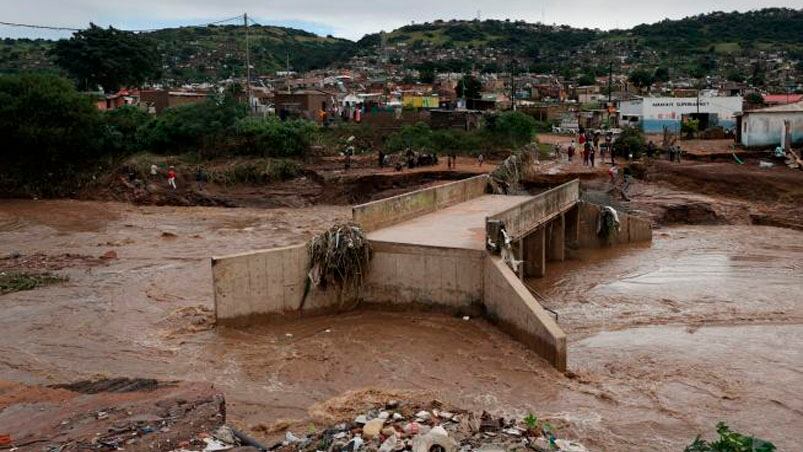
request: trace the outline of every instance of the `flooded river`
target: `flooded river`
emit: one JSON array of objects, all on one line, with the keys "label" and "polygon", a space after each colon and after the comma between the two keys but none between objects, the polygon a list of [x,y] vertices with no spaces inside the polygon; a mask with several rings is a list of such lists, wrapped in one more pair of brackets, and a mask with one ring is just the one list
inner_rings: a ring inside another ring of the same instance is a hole
[{"label": "flooded river", "polygon": [[[595,450],[680,450],[699,433],[712,433],[717,420],[773,441],[784,450],[797,450],[803,433],[803,306],[803,233],[766,227],[681,227],[657,231],[652,247],[628,247],[585,253],[576,260],[547,266],[547,277],[535,282],[569,336],[569,377],[561,376],[537,356],[484,321],[423,313],[390,313],[360,310],[339,316],[311,318],[241,330],[210,327],[213,306],[209,256],[300,242],[350,213],[343,207],[268,210],[129,206],[124,204],[63,201],[0,201],[0,256],[15,252],[28,256],[40,253],[69,264],[58,272],[71,278],[63,284],[1,296],[0,379],[46,384],[103,376],[120,376],[207,381],[226,391],[228,416],[233,423],[256,434],[281,420],[305,422],[313,405],[354,389],[408,390],[468,408],[522,416],[531,411]],[[75,256],[99,256],[113,250],[118,257],[93,266]]]}]

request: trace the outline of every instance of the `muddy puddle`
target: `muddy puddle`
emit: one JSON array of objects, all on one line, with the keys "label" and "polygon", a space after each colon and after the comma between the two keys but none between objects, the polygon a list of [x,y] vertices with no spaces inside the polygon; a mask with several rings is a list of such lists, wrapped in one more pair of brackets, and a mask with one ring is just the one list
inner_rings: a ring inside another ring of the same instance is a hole
[{"label": "muddy puddle", "polygon": [[[0,317],[0,378],[28,383],[58,384],[98,377],[132,377],[211,382],[227,393],[227,414],[232,423],[257,436],[279,422],[305,422],[313,406],[348,391],[369,388],[416,391],[466,408],[522,417],[532,411],[594,450],[682,450],[698,433],[712,432],[718,420],[774,441],[783,450],[794,450],[803,432],[803,358],[795,344],[803,343],[803,302],[799,288],[803,266],[803,233],[766,227],[688,227],[659,230],[652,247],[632,247],[586,253],[577,260],[548,266],[547,278],[537,282],[569,335],[569,378],[556,372],[540,358],[483,320],[424,313],[395,313],[361,310],[338,316],[315,317],[245,329],[211,327],[213,304],[209,256],[296,243],[350,215],[347,207],[319,207],[300,209],[247,209],[136,207],[123,204],[52,201],[0,201],[0,225],[13,225],[0,232],[0,253],[99,256],[113,249],[118,257],[96,266],[76,264],[59,270],[71,278],[66,283],[0,297],[4,315]],[[61,208],[71,213],[61,222]]]}]

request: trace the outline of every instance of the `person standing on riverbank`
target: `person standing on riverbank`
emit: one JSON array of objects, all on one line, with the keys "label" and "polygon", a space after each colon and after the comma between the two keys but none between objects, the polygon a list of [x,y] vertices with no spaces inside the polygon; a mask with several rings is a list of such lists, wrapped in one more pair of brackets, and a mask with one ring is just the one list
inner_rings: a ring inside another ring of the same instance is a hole
[{"label": "person standing on riverbank", "polygon": [[170,166],[167,172],[167,178],[168,184],[173,190],[177,190],[176,179],[176,172],[174,166]]}]

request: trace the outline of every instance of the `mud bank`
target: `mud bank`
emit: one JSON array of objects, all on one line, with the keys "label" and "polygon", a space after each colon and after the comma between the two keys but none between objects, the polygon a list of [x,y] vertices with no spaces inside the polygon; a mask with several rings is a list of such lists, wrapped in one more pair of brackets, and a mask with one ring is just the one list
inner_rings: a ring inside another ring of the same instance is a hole
[{"label": "mud bank", "polygon": [[650,248],[631,247],[581,256],[580,260],[552,266],[540,284],[570,335],[568,378],[487,322],[429,313],[390,313],[360,310],[335,317],[316,317],[246,329],[214,328],[211,322],[212,297],[208,256],[300,242],[349,214],[343,206],[271,210],[158,207],[136,207],[124,204],[63,201],[0,201],[0,253],[99,256],[113,249],[118,257],[95,267],[78,260],[57,271],[70,275],[68,283],[2,296],[0,378],[25,383],[55,384],[95,378],[131,376],[212,383],[226,394],[228,420],[242,430],[266,438],[281,432],[281,425],[305,425],[321,417],[320,405],[348,391],[370,388],[427,394],[464,408],[520,418],[531,412],[561,428],[561,434],[598,450],[680,450],[699,433],[710,432],[718,420],[775,442],[782,450],[793,448],[802,432],[793,421],[803,410],[803,402],[793,390],[802,386],[803,360],[795,349],[776,354],[779,343],[799,343],[803,316],[798,287],[803,260],[803,233],[767,227],[696,227],[667,229]]},{"label": "mud bank", "polygon": [[0,430],[11,435],[11,444],[18,450],[51,450],[72,451],[117,449],[167,451],[186,445],[200,433],[212,431],[225,422],[225,404],[223,395],[209,384],[197,383],[159,383],[147,380],[116,379],[97,381],[51,388],[14,383],[0,380]]}]

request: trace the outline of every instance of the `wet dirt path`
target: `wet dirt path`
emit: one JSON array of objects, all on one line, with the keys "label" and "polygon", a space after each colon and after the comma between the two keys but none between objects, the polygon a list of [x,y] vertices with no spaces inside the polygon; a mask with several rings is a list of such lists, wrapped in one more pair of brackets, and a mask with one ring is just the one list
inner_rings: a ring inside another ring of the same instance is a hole
[{"label": "wet dirt path", "polygon": [[563,434],[597,450],[679,450],[699,433],[712,431],[717,420],[727,420],[732,426],[773,440],[784,450],[792,450],[801,437],[803,366],[799,348],[781,346],[803,342],[799,284],[803,262],[803,233],[763,227],[672,228],[660,232],[653,246],[594,253],[564,264],[559,276],[552,264],[541,289],[550,295],[570,338],[569,365],[574,374],[570,379],[554,371],[544,361],[482,320],[428,314],[360,311],[334,317],[318,317],[248,329],[208,328],[213,307],[208,256],[297,243],[350,213],[343,207],[268,210],[203,208],[135,207],[123,204],[62,201],[0,201],[0,256],[15,252],[98,256],[113,249],[119,257],[97,267],[76,266],[60,271],[70,276],[68,283],[0,297],[3,313],[0,317],[0,379],[49,384],[102,376],[129,376],[211,382],[226,392],[229,420],[242,428],[270,426],[283,419],[305,422],[310,406],[350,390],[372,387],[421,391],[463,407],[521,416],[530,411],[560,427]]}]

